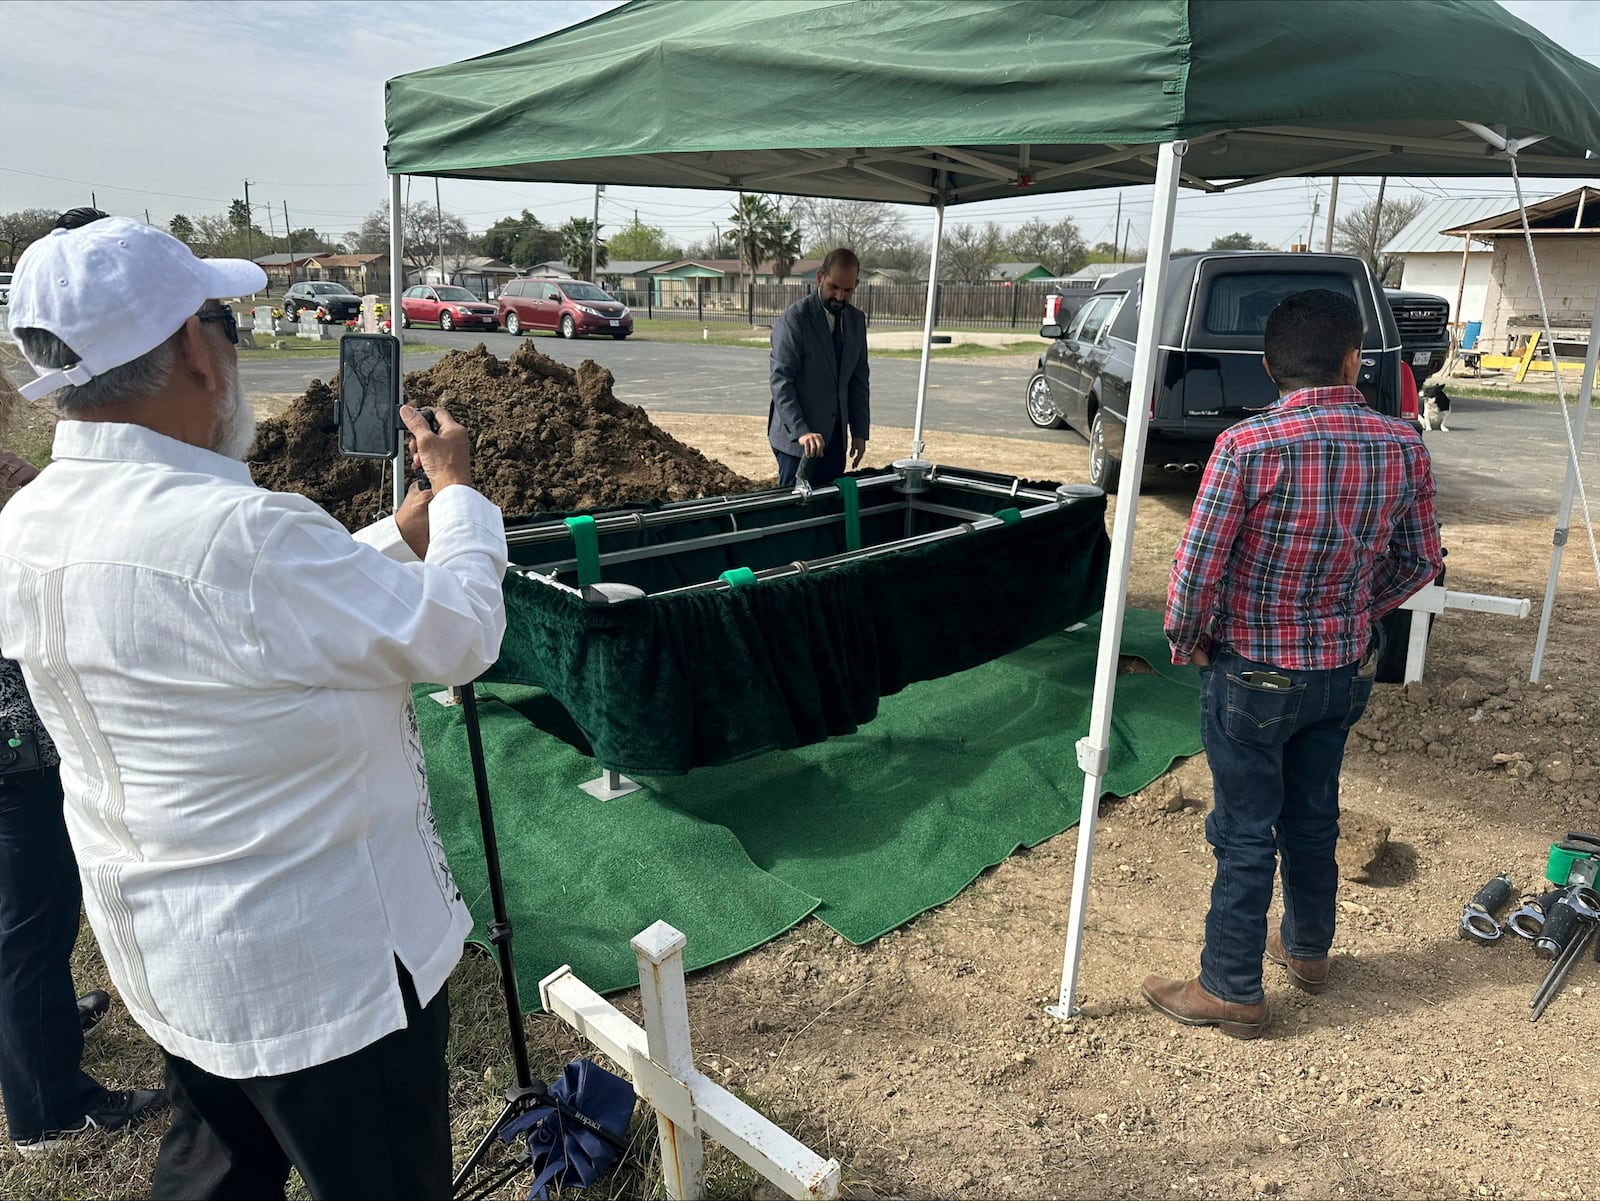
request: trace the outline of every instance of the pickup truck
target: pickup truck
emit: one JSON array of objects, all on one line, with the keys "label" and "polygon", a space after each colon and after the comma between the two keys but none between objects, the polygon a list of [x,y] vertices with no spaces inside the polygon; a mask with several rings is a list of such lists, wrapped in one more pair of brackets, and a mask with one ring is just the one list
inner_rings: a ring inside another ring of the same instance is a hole
[{"label": "pickup truck", "polygon": [[[1260,362],[1266,317],[1281,299],[1295,292],[1323,287],[1352,297],[1362,311],[1366,330],[1358,386],[1374,409],[1393,416],[1402,414],[1401,345],[1395,319],[1365,261],[1353,256],[1301,253],[1207,252],[1173,255],[1169,270],[1169,300],[1159,320],[1155,394],[1142,400],[1150,414],[1145,464],[1172,472],[1199,472],[1222,429],[1274,403],[1278,393]],[[1039,333],[1051,340],[1026,388],[1024,408],[1036,428],[1072,427],[1090,442],[1090,481],[1109,492],[1116,490],[1130,402],[1134,351],[1143,279],[1143,267],[1125,271],[1105,281],[1081,306],[1069,325],[1046,324]]]},{"label": "pickup truck", "polygon": [[1449,324],[1450,310],[1447,302],[1435,295],[1386,287],[1383,293],[1395,319],[1405,363],[1410,369],[1419,389],[1429,377],[1441,370],[1452,348]]}]

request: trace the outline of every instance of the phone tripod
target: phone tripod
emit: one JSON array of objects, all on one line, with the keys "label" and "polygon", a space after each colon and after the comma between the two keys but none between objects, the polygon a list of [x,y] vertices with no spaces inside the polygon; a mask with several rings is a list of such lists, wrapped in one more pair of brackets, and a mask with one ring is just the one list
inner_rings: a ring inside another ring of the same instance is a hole
[{"label": "phone tripod", "polygon": [[463,713],[491,895],[492,919],[487,929],[488,941],[495,947],[510,1038],[515,1077],[506,1090],[506,1104],[452,1180],[452,1196],[463,1199],[487,1194],[530,1164],[526,1149],[518,1146],[511,1164],[469,1191],[463,1188],[505,1126],[524,1114],[544,1106],[554,1107],[561,1117],[584,1127],[620,1151],[625,1151],[627,1145],[593,1119],[550,1093],[543,1082],[534,1079],[531,1071],[512,947],[512,925],[507,910],[474,685],[470,683],[452,688]]}]

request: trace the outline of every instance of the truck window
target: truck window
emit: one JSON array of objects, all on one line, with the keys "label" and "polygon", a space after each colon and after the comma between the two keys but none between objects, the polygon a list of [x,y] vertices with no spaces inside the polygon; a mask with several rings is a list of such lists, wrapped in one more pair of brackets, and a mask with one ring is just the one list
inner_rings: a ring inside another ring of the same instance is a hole
[{"label": "truck window", "polygon": [[1209,334],[1262,337],[1269,314],[1288,295],[1307,290],[1324,289],[1336,292],[1360,303],[1351,280],[1347,276],[1329,273],[1229,273],[1216,276],[1211,282],[1204,315],[1204,328]]}]

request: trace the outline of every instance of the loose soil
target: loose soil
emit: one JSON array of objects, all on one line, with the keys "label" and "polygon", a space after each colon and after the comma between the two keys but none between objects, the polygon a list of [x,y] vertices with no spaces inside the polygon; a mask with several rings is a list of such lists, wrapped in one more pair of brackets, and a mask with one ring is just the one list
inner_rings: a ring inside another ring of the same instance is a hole
[{"label": "loose soil", "polygon": [[[480,344],[471,351],[451,353],[427,369],[407,375],[404,394],[411,405],[443,408],[473,432],[473,469],[476,486],[508,515],[595,508],[646,498],[676,500],[748,490],[755,485],[654,426],[640,407],[618,401],[612,394],[612,373],[588,359],[575,370],[543,355],[530,342],[502,361]],[[385,461],[340,457],[333,417],[338,377],[326,385],[316,380],[282,415],[262,421],[247,457],[255,479],[264,487],[303,492],[352,530],[369,523],[390,505],[384,485]]]},{"label": "loose soil", "polygon": [[[1549,843],[1572,829],[1599,829],[1600,601],[1581,526],[1568,546],[1542,684],[1527,683],[1536,622],[1452,610],[1435,624],[1424,685],[1381,687],[1351,740],[1343,778],[1346,827],[1331,987],[1314,998],[1290,989],[1281,969],[1266,965],[1271,1029],[1255,1043],[1173,1025],[1139,1000],[1142,975],[1194,971],[1213,869],[1202,826],[1212,793],[1203,755],[1181,763],[1140,795],[1101,804],[1076,1017],[1062,1023],[1043,1012],[1056,998],[1077,838],[1074,830],[1011,858],[950,902],[864,948],[851,947],[812,919],[766,946],[690,979],[689,998],[699,1067],[844,1166],[845,1194],[860,1197],[1599,1197],[1595,1114],[1600,1113],[1600,967],[1586,957],[1538,1025],[1528,1022],[1528,999],[1548,966],[1514,937],[1485,948],[1456,938],[1463,901],[1499,870],[1536,891]],[[771,477],[762,419],[673,413],[613,408],[598,369],[565,380],[521,356],[500,375],[480,356],[411,395],[445,405],[475,428],[480,452],[516,445],[529,502],[548,490],[559,508],[660,494],[569,480],[574,452],[616,455],[615,479],[650,482],[681,454],[757,480]],[[1491,509],[1445,478],[1439,495],[1453,589],[1541,597],[1553,521],[1536,507]],[[510,1069],[492,962],[474,953],[452,976],[452,1102],[458,1163],[500,1109]],[[97,1146],[58,1169],[0,1168],[0,1192],[16,1195],[112,1192],[145,1190],[157,1131]],[[1046,479],[1085,479],[1087,451],[1071,436],[1050,442],[930,433],[928,455],[937,461]],[[1192,480],[1154,483],[1139,503],[1130,601],[1159,607],[1172,550],[1194,497]],[[548,441],[511,399],[498,405],[513,429],[478,423],[466,386],[509,378],[542,395],[574,385],[594,401]],[[85,1065],[121,1086],[148,1083],[157,1067],[147,1041],[118,1013]],[[652,1126],[641,1116],[627,1162],[599,1186],[610,1197],[648,1195],[660,1187]],[[585,1046],[559,1021],[536,1015],[527,1020],[536,1071],[548,1078]],[[709,1156],[712,1196],[777,1196],[724,1152]],[[877,429],[869,462],[886,462],[907,452],[910,432]],[[106,983],[87,939],[77,962],[80,988]],[[642,458],[601,434],[636,430]],[[320,392],[299,423],[326,420]],[[526,1176],[492,1195],[525,1196]],[[637,1017],[635,995],[613,998]]]}]

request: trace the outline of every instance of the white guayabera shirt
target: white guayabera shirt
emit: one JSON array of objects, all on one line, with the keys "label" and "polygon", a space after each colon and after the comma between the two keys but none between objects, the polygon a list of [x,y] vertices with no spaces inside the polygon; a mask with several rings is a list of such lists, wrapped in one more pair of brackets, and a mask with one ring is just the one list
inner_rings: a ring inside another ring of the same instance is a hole
[{"label": "white guayabera shirt", "polygon": [[0,645],[22,664],[36,706],[59,746],[69,828],[90,920],[114,982],[134,1019],[165,1049],[220,1077],[284,1074],[349,1054],[406,1025],[394,959],[409,971],[424,1004],[444,985],[471,925],[434,827],[409,687],[413,681],[466,682],[495,661],[506,624],[501,586],[508,556],[500,511],[470,487],[448,486],[431,503],[428,560],[417,562],[389,518],[354,537],[305,497],[255,488],[245,465],[134,425],[67,421],[57,426],[53,463],[0,513]]}]

